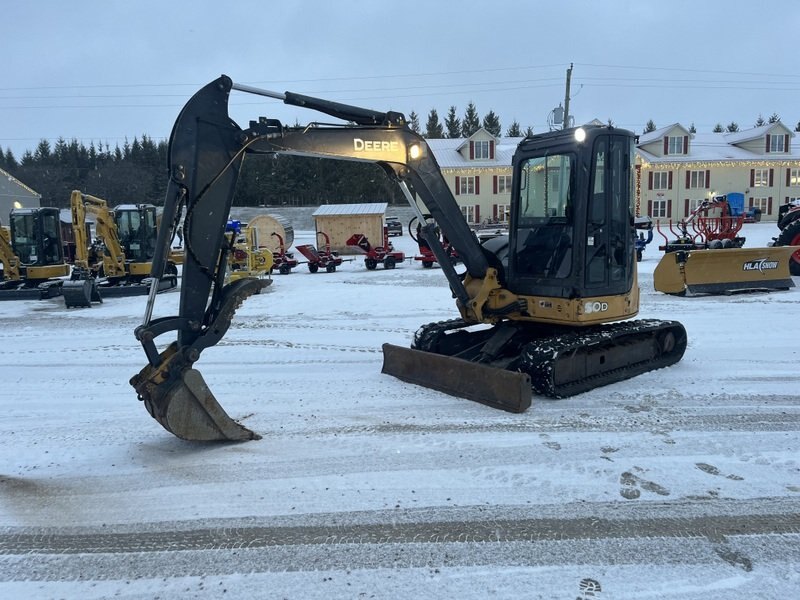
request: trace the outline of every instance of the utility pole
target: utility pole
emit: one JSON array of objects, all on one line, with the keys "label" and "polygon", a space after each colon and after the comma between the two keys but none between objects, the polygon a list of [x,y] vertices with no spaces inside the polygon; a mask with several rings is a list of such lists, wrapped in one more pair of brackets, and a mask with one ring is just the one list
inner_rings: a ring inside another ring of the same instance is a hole
[{"label": "utility pole", "polygon": [[573,64],[572,62],[567,70],[566,77],[566,90],[564,106],[563,129],[567,129],[569,126],[569,112],[570,90],[570,86]]}]

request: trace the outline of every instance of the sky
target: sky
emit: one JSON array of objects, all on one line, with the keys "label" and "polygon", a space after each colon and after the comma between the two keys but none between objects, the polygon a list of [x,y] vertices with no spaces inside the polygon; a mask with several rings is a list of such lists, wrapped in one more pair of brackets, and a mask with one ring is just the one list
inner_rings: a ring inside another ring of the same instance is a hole
[{"label": "sky", "polygon": [[[374,109],[418,114],[423,129],[432,108],[443,121],[451,105],[460,119],[471,101],[481,117],[492,110],[499,117],[503,131],[514,121],[537,132],[548,131],[551,111],[565,101],[567,71],[571,64],[570,112],[579,124],[596,118],[640,133],[650,119],[659,127],[678,122],[705,132],[734,121],[743,129],[776,113],[793,130],[800,120],[800,73],[795,36],[800,20],[800,2],[777,0],[764,4],[745,0],[669,1],[626,0],[553,2],[460,0],[459,4],[413,0],[398,3],[375,0],[287,0],[267,3],[248,0],[223,3],[204,0],[80,1],[34,0],[4,3],[0,25],[0,45],[6,58],[0,90],[0,148],[11,149],[17,159],[45,138],[52,144],[60,137],[115,147],[142,135],[165,141],[182,106],[197,89],[225,73],[236,82],[279,92],[288,90]],[[235,93],[230,102],[231,116],[242,126],[261,115],[290,124],[332,119],[255,95]]]}]

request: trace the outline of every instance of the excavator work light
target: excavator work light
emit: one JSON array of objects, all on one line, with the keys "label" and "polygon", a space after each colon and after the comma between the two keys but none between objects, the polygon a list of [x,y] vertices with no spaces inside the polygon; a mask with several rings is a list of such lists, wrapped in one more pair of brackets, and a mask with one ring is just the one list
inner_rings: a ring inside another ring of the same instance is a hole
[{"label": "excavator work light", "polygon": [[577,142],[581,143],[585,140],[586,136],[586,131],[582,128],[577,128],[574,133],[575,139]]},{"label": "excavator work light", "polygon": [[421,157],[422,151],[418,144],[411,144],[408,148],[408,152],[410,159],[415,160]]}]

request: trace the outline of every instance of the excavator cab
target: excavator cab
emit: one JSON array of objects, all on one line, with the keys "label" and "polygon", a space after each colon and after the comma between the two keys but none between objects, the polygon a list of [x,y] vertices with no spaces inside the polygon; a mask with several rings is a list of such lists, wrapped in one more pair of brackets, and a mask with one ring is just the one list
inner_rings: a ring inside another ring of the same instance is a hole
[{"label": "excavator cab", "polygon": [[512,193],[510,244],[507,284],[510,290],[521,295],[544,295],[567,299],[579,296],[601,296],[625,294],[631,291],[635,278],[631,227],[633,211],[628,182],[631,178],[632,138],[624,134],[609,135],[606,128],[571,130],[562,133],[563,142],[539,138],[527,140],[520,144],[513,161],[516,185]]},{"label": "excavator cab", "polygon": [[114,217],[117,228],[119,239],[127,260],[136,263],[145,263],[151,261],[155,253],[157,234],[156,206],[148,204],[133,205],[127,204],[119,205],[113,209]]},{"label": "excavator cab", "polygon": [[38,208],[18,209],[11,210],[10,220],[11,244],[16,255],[19,259],[26,278],[30,280],[43,279],[63,275],[65,267],[64,252],[61,235],[59,209],[51,207]]}]

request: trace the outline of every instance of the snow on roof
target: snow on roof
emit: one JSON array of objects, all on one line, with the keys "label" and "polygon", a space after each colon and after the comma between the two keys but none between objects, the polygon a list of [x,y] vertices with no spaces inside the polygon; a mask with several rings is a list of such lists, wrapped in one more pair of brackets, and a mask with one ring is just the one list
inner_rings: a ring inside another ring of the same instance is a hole
[{"label": "snow on roof", "polygon": [[[638,147],[636,152],[647,162],[672,163],[707,161],[744,161],[762,160],[770,158],[800,159],[800,145],[793,143],[789,153],[770,155],[750,151],[732,144],[729,133],[710,133],[695,133],[689,146],[689,155],[679,155],[657,156]],[[761,135],[766,134],[761,127],[756,129],[762,129]],[[639,145],[643,144],[640,136]],[[745,140],[739,138],[740,142]]]},{"label": "snow on roof", "polygon": [[336,204],[322,205],[312,213],[312,217],[322,216],[345,215],[365,215],[378,214],[383,215],[387,209],[388,203],[384,202],[382,203],[350,204]]},{"label": "snow on roof", "polygon": [[511,165],[513,153],[518,145],[525,137],[505,137],[497,139],[494,159],[470,160],[457,151],[465,142],[465,138],[427,139],[426,141],[440,167],[444,169],[449,168],[489,168],[506,167]]},{"label": "snow on roof", "polygon": [[[726,141],[731,144],[736,144],[757,139],[762,138],[771,132],[774,128],[787,129],[787,127],[778,121],[774,123],[769,123],[758,127],[754,127],[746,130],[724,134]],[[794,133],[790,132],[790,136],[794,137]]]},{"label": "snow on roof", "polygon": [[639,144],[648,144],[665,136],[668,132],[677,127],[689,133],[680,123],[675,123],[641,135],[639,137]]}]

